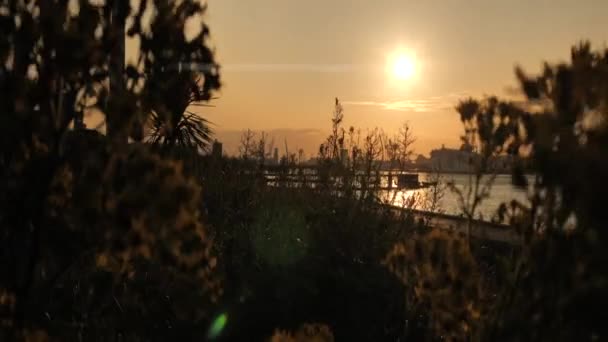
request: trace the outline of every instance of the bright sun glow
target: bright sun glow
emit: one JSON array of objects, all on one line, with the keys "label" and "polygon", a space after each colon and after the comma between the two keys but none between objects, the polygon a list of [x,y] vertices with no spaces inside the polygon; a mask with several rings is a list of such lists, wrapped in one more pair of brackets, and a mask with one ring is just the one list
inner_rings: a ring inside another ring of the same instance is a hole
[{"label": "bright sun glow", "polygon": [[393,76],[399,80],[409,80],[415,75],[416,71],[416,63],[414,57],[403,54],[399,54],[392,60],[392,72]]}]

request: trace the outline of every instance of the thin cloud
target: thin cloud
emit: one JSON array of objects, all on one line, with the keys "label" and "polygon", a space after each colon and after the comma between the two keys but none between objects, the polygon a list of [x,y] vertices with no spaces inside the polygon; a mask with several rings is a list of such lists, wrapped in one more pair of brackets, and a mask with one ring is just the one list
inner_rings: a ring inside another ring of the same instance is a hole
[{"label": "thin cloud", "polygon": [[[240,64],[222,64],[220,67],[221,71],[226,72],[302,72],[325,73],[346,73],[372,69],[376,66],[361,64],[309,64],[259,63],[242,63]],[[176,65],[175,68],[180,69],[188,69],[200,71],[205,71],[216,70],[219,66],[214,64],[190,64],[187,63]]]},{"label": "thin cloud", "polygon": [[362,67],[352,64],[329,64],[325,65],[309,64],[229,64],[222,66],[222,70],[233,72],[307,72],[330,73],[341,73],[352,72]]},{"label": "thin cloud", "polygon": [[453,109],[459,100],[469,96],[469,93],[461,92],[459,93],[454,93],[441,96],[436,96],[420,99],[403,99],[383,101],[343,101],[343,104],[347,105],[362,106],[369,106],[378,107],[385,110],[400,111],[420,113],[433,112],[443,110]]}]

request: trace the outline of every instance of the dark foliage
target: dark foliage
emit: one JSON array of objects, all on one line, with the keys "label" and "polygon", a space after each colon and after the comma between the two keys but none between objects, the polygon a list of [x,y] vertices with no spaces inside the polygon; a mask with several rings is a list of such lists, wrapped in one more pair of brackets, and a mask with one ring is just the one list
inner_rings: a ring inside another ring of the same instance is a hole
[{"label": "dark foliage", "polygon": [[[201,325],[209,313],[207,303],[221,293],[212,271],[216,261],[210,255],[210,242],[201,223],[199,185],[183,174],[180,164],[136,143],[127,145],[127,137],[139,142],[143,136],[143,124],[152,112],[161,117],[178,110],[168,99],[175,95],[175,89],[189,89],[193,75],[198,75],[197,100],[206,100],[219,85],[217,69],[211,51],[206,45],[208,30],[199,17],[205,10],[197,1],[141,1],[135,9],[126,1],[3,1],[0,5],[0,210],[0,339],[18,339],[46,335],[63,340],[111,340],[123,336],[133,340],[160,339],[171,327]],[[102,114],[107,124],[107,136],[81,128],[82,118],[93,108]],[[128,36],[140,42],[140,50],[136,61],[122,69],[125,29]],[[208,66],[195,72],[176,69],[181,62]],[[184,30],[187,21],[200,25],[198,31],[187,37]],[[144,12],[153,10],[156,16],[144,23]]]},{"label": "dark foliage", "polygon": [[[417,253],[430,247],[428,237],[419,238],[419,247],[396,247],[388,259],[390,268],[404,280],[407,289],[414,291],[414,297],[427,304],[429,314],[442,335],[460,339],[491,340],[549,340],[553,341],[588,340],[603,340],[607,335],[605,324],[593,313],[600,312],[608,305],[608,277],[605,227],[608,222],[603,206],[607,185],[605,177],[608,172],[608,51],[593,52],[588,43],[573,47],[570,64],[545,65],[542,75],[531,77],[518,68],[516,73],[526,100],[522,103],[502,101],[493,97],[480,101],[469,99],[461,102],[457,108],[465,129],[464,141],[474,147],[479,157],[472,162],[478,175],[490,171],[487,162],[491,156],[508,154],[527,164],[534,175],[534,182],[529,185],[521,164],[515,163],[513,171],[513,185],[528,191],[528,203],[504,203],[498,210],[501,221],[505,220],[522,235],[523,248],[508,258],[499,258],[495,266],[501,281],[488,282],[488,276],[471,262],[466,273],[454,278],[453,272],[440,272],[451,267],[437,258],[429,263],[428,272],[422,272],[426,253]],[[466,329],[457,334],[452,316],[464,308],[476,308],[478,303],[481,314],[477,317],[470,311],[458,319]],[[463,299],[458,305],[434,307],[433,301],[441,294]],[[470,254],[447,243],[438,257],[457,253],[461,269],[465,264],[462,257]],[[484,199],[483,192],[477,192],[480,177],[475,177],[473,207]],[[444,278],[434,286],[435,273]],[[482,288],[483,292],[471,291],[467,288]],[[471,285],[462,286],[463,278]],[[417,290],[422,282],[424,291]],[[411,259],[423,261],[412,264]]]},{"label": "dark foliage", "polygon": [[[343,109],[336,98],[330,138],[320,147],[317,185],[306,184],[303,173],[292,173],[297,159],[289,155],[278,164],[275,184],[267,181],[263,166],[268,156],[266,135],[256,144],[247,135],[240,160],[199,156],[211,138],[208,122],[187,112],[188,105],[209,100],[219,85],[218,68],[206,43],[208,29],[199,18],[205,9],[196,1],[140,1],[135,9],[126,1],[3,1],[0,8],[0,340],[85,340],[89,341],[240,340],[370,340],[602,340],[608,335],[600,314],[608,305],[608,255],[605,249],[608,217],[602,201],[608,188],[608,51],[593,52],[587,43],[574,47],[570,64],[545,65],[542,74],[532,77],[515,70],[526,99],[523,104],[494,98],[464,100],[457,108],[465,129],[463,141],[478,156],[470,161],[477,173],[473,190],[460,201],[470,222],[487,193],[480,179],[491,168],[492,156],[517,156],[512,184],[529,191],[528,203],[512,202],[499,207],[499,217],[522,234],[522,246],[507,246],[432,230],[383,206],[379,195],[380,161],[402,166],[410,160],[412,137],[407,124],[399,138],[389,139],[379,130],[370,131],[359,143],[359,131],[342,129]],[[101,112],[107,123],[106,135],[80,127],[84,116],[91,108]],[[133,64],[122,67],[125,34],[139,41],[140,53]],[[143,144],[145,124],[152,123],[151,145]],[[185,35],[186,22],[199,23],[199,31]],[[522,170],[534,171],[534,182],[530,185]],[[152,6],[155,14],[147,23],[143,18]],[[299,187],[287,177],[299,177]]]},{"label": "dark foliage", "polygon": [[[541,75],[529,77],[519,68],[515,72],[530,103],[529,113],[508,116],[510,120],[518,123],[522,129],[510,133],[511,140],[522,144],[519,153],[526,151],[536,174],[528,205],[512,204],[512,223],[523,232],[529,245],[520,258],[491,328],[490,336],[508,339],[557,340],[601,340],[608,336],[605,324],[593,312],[601,312],[608,304],[608,254],[605,248],[607,241],[606,226],[608,219],[603,203],[608,186],[605,177],[608,171],[608,50],[594,52],[588,43],[583,43],[572,48],[570,64],[545,65]],[[521,180],[520,170],[514,169],[514,180]],[[522,316],[531,318],[523,321]]]}]

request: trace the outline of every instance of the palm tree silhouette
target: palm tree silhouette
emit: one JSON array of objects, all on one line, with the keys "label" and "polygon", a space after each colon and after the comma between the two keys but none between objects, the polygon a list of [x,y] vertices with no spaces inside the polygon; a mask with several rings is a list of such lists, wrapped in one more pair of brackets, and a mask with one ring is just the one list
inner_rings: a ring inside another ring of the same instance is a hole
[{"label": "palm tree silhouette", "polygon": [[[172,91],[152,113],[150,118],[147,139],[149,143],[170,147],[186,147],[204,151],[208,150],[212,140],[213,131],[210,127],[211,123],[210,121],[187,109],[193,106],[204,107],[214,107],[204,102],[207,100],[204,96],[205,92],[201,84],[201,78],[188,73],[179,78],[187,77],[192,80],[189,82],[173,82],[183,86]],[[170,90],[172,85],[167,85]]]}]

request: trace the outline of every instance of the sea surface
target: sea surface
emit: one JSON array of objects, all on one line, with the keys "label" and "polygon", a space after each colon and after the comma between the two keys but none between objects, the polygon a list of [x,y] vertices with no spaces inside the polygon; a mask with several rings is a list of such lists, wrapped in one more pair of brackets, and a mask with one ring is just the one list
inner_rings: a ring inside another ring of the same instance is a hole
[{"label": "sea surface", "polygon": [[[419,181],[424,182],[433,182],[439,179],[438,186],[439,192],[443,194],[442,198],[438,202],[438,209],[444,213],[454,215],[460,215],[462,212],[458,194],[450,189],[446,186],[448,182],[453,182],[454,186],[459,189],[466,195],[470,185],[473,185],[474,177],[466,174],[443,174],[439,175],[424,173],[419,173]],[[483,200],[476,211],[476,217],[488,221],[492,219],[501,203],[508,203],[512,200],[517,200],[523,203],[527,202],[527,195],[525,190],[514,188],[511,183],[511,175],[497,175],[492,183],[488,197]],[[410,208],[421,210],[429,210],[429,201],[432,196],[433,188],[421,188],[423,189],[409,190],[385,191],[383,195],[383,200],[390,202],[397,206],[403,206],[405,202]],[[489,178],[486,175],[482,180],[482,184]],[[528,177],[529,183],[533,180]]]}]

